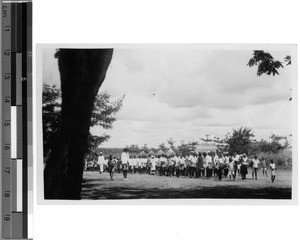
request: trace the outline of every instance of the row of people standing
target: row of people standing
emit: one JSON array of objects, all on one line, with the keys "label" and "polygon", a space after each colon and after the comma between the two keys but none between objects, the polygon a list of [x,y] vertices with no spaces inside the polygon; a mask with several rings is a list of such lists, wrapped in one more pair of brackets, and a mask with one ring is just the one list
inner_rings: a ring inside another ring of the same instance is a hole
[{"label": "row of people standing", "polygon": [[252,159],[249,159],[246,154],[239,155],[235,153],[231,156],[227,152],[223,153],[207,152],[209,153],[191,153],[188,155],[181,155],[169,156],[163,155],[156,157],[154,155],[146,157],[134,157],[130,158],[128,152],[124,151],[121,158],[123,165],[127,165],[128,169],[131,173],[140,172],[146,169],[146,173],[153,174],[171,176],[183,176],[193,178],[204,178],[202,177],[211,178],[213,175],[218,177],[221,181],[223,176],[235,180],[237,175],[241,176],[242,180],[246,179],[249,166],[252,170],[252,178],[257,180],[257,173],[260,164],[263,172],[267,177],[266,159],[262,158],[260,161],[256,156]]},{"label": "row of people standing", "polygon": [[128,172],[131,173],[145,173],[171,177],[174,176],[180,177],[181,176],[193,178],[211,178],[216,175],[221,181],[223,177],[228,177],[235,182],[236,176],[241,176],[242,180],[246,179],[248,172],[248,168],[250,167],[252,171],[252,178],[257,180],[257,173],[260,165],[263,175],[267,175],[266,159],[262,158],[260,161],[256,156],[252,159],[249,159],[246,154],[239,155],[235,153],[231,155],[226,152],[222,153],[209,152],[207,153],[191,153],[188,155],[167,156],[163,155],[156,157],[154,155],[145,157],[130,156],[127,149],[124,149],[120,159],[113,157],[110,155],[107,161],[101,152],[98,158],[99,169],[100,173],[106,168],[108,172],[123,172],[124,178],[126,181]]}]

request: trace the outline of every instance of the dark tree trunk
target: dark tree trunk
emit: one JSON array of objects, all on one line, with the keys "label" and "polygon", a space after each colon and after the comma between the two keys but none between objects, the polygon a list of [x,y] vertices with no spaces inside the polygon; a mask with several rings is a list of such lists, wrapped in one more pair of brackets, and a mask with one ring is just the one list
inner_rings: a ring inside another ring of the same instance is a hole
[{"label": "dark tree trunk", "polygon": [[60,49],[57,54],[61,83],[62,98],[61,121],[57,139],[48,159],[44,172],[44,189],[45,199],[80,199],[83,169],[84,155],[86,150],[92,111],[96,94],[105,78],[106,73],[112,57],[113,49]]}]

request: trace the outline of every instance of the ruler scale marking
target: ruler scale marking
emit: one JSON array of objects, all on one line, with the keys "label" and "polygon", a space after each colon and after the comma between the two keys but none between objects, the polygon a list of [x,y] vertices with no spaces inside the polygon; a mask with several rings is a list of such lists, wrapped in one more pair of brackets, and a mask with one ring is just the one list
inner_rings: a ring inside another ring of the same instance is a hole
[{"label": "ruler scale marking", "polygon": [[[27,137],[32,137],[32,107],[27,107],[32,105],[32,62],[31,58],[32,54],[32,3],[28,1],[2,1],[2,72],[2,128],[3,132],[2,137],[3,146],[2,157],[2,217],[1,221],[2,225],[2,238],[7,239],[28,239],[28,219],[32,220],[32,203],[30,203],[30,211],[28,211],[29,202],[28,199],[32,200],[32,196],[28,197],[28,183],[33,181],[28,179],[28,172],[32,173],[32,169],[29,170],[28,165],[32,166],[32,138],[28,141]],[[30,230],[30,237],[32,237],[32,230]],[[30,158],[30,164],[27,163]],[[27,151],[31,148],[31,152]],[[30,116],[30,121],[27,120]],[[28,143],[31,143],[30,148]]]},{"label": "ruler scale marking", "polygon": [[[20,23],[21,11],[20,4],[16,3],[12,3],[14,6],[14,12],[15,16],[14,19],[14,23],[12,31],[14,38],[14,46],[12,49],[12,90],[11,88],[13,100],[11,108],[12,116],[12,136],[11,140],[12,148],[11,158],[17,158],[18,144],[18,135],[20,135],[17,125],[18,123],[18,110],[19,106],[16,105],[22,105],[22,101],[20,101],[20,80],[21,62],[20,45],[21,41],[20,36]],[[12,205],[12,210],[19,211],[20,209],[18,205],[19,202],[18,185],[20,173],[20,168],[18,164],[19,161],[15,161],[14,167],[12,168],[15,172],[14,178],[12,178],[12,192],[15,194],[11,195],[15,198]],[[14,212],[12,214],[12,238],[21,239],[23,230],[22,225],[22,214]]]},{"label": "ruler scale marking", "polygon": [[11,169],[10,158],[11,154],[10,145],[11,140],[10,131],[10,119],[11,91],[10,93],[11,85],[11,60],[10,62],[11,54],[10,56],[11,43],[10,39],[11,35],[11,26],[11,4],[2,4],[2,30],[3,28],[2,37],[3,38],[2,45],[2,57],[1,55],[2,63],[2,96],[7,96],[3,99],[2,108],[2,149],[2,217],[1,221],[2,223],[2,238],[11,238],[11,182]]}]

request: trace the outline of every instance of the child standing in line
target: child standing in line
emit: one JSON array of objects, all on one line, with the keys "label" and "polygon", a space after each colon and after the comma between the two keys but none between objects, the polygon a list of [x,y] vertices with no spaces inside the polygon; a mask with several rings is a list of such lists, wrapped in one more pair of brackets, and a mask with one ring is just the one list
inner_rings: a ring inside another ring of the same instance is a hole
[{"label": "child standing in line", "polygon": [[233,160],[230,156],[228,164],[229,174],[230,182],[232,177],[233,181],[235,181],[236,174],[235,167],[235,161],[233,161]]},{"label": "child standing in line", "polygon": [[255,180],[257,180],[257,175],[259,164],[260,163],[256,155],[255,157],[252,161],[252,178],[253,180],[255,176]]},{"label": "child standing in line", "polygon": [[113,159],[112,155],[109,155],[108,166],[108,171],[110,175],[111,180],[113,180],[113,178],[115,166],[116,162],[115,164],[115,159]]},{"label": "child standing in line", "polygon": [[270,163],[271,176],[272,184],[274,182],[276,174],[275,175],[276,166],[273,160],[271,160]]},{"label": "child standing in line", "polygon": [[124,179],[126,182],[127,180],[128,164],[129,158],[128,148],[124,148],[122,153],[121,156],[122,167]]},{"label": "child standing in line", "polygon": [[268,177],[267,174],[267,168],[266,157],[262,157],[261,162],[261,167],[263,175],[264,176]]}]

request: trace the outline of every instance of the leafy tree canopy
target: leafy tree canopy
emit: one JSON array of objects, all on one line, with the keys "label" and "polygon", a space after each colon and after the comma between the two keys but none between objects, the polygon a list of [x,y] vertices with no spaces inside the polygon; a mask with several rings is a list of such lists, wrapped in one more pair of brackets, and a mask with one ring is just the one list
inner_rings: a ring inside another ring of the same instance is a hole
[{"label": "leafy tree canopy", "polygon": [[158,145],[158,149],[164,151],[162,152],[166,152],[167,151],[167,147],[166,147],[165,143],[161,143]]},{"label": "leafy tree canopy", "polygon": [[248,151],[250,146],[251,140],[254,136],[254,135],[251,128],[243,127],[242,127],[238,129],[233,129],[233,130],[232,134],[227,135],[227,137],[226,141],[229,145],[229,151],[232,155],[235,152],[240,154],[244,153],[248,154]]},{"label": "leafy tree canopy", "polygon": [[[45,83],[43,85],[43,106],[42,113],[43,115],[44,153],[47,153],[52,147],[56,137],[56,134],[59,128],[61,107],[61,101],[60,103],[61,94],[61,90],[54,85],[51,86]],[[113,101],[110,96],[107,92],[103,92],[96,95],[91,121],[91,127],[95,126],[99,126],[105,129],[113,129],[113,124],[116,120],[115,114],[122,108],[123,101],[125,96]],[[105,133],[99,136],[90,134],[89,132],[88,141],[87,153],[91,151],[91,150],[96,148],[104,142],[109,140],[110,136]]]},{"label": "leafy tree canopy", "polygon": [[[263,74],[271,75],[271,73],[274,77],[276,74],[279,75],[278,69],[283,68],[283,63],[277,60],[275,60],[271,54],[267,52],[260,50],[255,50],[254,52],[253,50],[253,55],[252,57],[247,64],[249,67],[258,66],[257,73],[258,76],[261,76]],[[291,62],[289,56],[288,56],[285,58],[289,57],[289,62]]]}]

